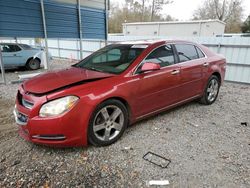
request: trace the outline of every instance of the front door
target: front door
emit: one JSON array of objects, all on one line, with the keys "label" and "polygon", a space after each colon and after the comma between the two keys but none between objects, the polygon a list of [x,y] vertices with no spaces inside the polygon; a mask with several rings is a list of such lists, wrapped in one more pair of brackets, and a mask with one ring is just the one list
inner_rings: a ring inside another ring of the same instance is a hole
[{"label": "front door", "polygon": [[[137,104],[135,112],[137,113],[136,116],[139,117],[155,111],[157,111],[170,105],[176,103],[179,99],[179,94],[180,90],[179,86],[180,80],[180,68],[178,64],[175,64],[176,58],[175,58],[173,49],[171,45],[164,45],[152,51],[145,59],[139,67],[137,71],[135,76],[138,80],[138,85],[136,97]],[[161,69],[159,70],[148,72],[143,73],[139,73],[141,65],[146,62],[160,63]]]}]

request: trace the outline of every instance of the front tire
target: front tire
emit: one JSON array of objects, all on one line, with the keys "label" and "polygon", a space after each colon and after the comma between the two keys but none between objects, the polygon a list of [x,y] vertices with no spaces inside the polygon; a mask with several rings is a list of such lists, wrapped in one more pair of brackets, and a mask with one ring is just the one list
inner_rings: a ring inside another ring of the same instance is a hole
[{"label": "front tire", "polygon": [[115,142],[121,137],[125,130],[127,126],[129,121],[127,108],[126,108],[124,104],[118,100],[112,99],[104,102],[97,106],[97,107],[91,117],[88,130],[88,140],[92,145],[99,146],[106,146],[111,144]]},{"label": "front tire", "polygon": [[33,58],[29,60],[26,64],[26,68],[29,70],[36,70],[40,68],[40,61],[37,59],[33,59]]},{"label": "front tire", "polygon": [[219,92],[220,86],[220,82],[218,77],[214,75],[212,75],[209,79],[206,87],[202,97],[200,100],[200,103],[207,105],[209,105],[213,103],[214,103],[217,98]]}]

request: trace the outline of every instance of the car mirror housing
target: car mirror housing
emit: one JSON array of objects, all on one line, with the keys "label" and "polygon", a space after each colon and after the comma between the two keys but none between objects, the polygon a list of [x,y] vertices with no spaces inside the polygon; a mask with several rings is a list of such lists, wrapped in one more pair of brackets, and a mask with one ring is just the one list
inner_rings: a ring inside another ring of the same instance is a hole
[{"label": "car mirror housing", "polygon": [[147,62],[143,64],[141,68],[140,73],[151,71],[159,70],[161,68],[159,64],[157,63],[149,62]]}]

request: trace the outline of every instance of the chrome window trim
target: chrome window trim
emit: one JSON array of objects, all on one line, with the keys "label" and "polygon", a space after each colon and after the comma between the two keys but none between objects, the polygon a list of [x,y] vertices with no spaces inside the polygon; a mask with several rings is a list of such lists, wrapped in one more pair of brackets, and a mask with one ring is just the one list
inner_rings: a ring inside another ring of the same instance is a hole
[{"label": "chrome window trim", "polygon": [[[207,57],[206,53],[199,47],[195,44],[187,42],[182,42],[178,43],[174,42],[168,43],[166,41],[166,43],[156,47],[150,51],[147,55],[136,67],[132,74],[132,76],[140,74],[141,73],[136,73],[136,71],[137,71],[139,67],[152,52],[158,48],[159,48],[165,45],[172,45],[181,44],[192,45],[198,48],[204,55],[204,57],[191,60],[182,62],[178,62],[172,65],[175,65],[184,63],[200,59],[206,59]],[[169,66],[161,67],[160,70],[165,69],[167,67],[173,66],[171,65]]]}]

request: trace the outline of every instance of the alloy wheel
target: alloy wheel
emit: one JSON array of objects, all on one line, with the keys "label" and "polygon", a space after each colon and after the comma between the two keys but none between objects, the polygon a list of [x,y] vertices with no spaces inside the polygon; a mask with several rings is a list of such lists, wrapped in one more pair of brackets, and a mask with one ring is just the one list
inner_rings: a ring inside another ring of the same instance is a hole
[{"label": "alloy wheel", "polygon": [[124,115],[122,111],[118,106],[114,105],[108,105],[99,110],[94,119],[93,130],[95,135],[99,140],[104,141],[108,141],[112,140],[118,136],[122,129],[124,124]]},{"label": "alloy wheel", "polygon": [[211,79],[207,89],[207,99],[209,102],[213,102],[216,98],[219,90],[219,84],[217,79]]}]

